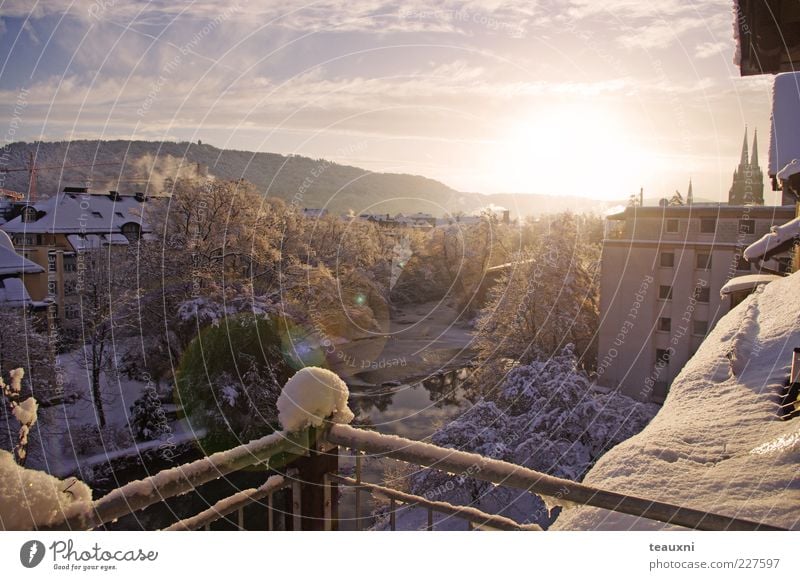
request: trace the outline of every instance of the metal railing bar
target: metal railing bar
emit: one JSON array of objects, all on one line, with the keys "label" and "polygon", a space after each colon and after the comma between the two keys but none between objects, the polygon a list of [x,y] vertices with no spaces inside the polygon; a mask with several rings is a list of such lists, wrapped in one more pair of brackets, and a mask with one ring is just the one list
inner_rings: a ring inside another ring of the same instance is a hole
[{"label": "metal railing bar", "polygon": [[700,510],[608,491],[541,473],[519,465],[492,459],[477,454],[443,448],[409,439],[370,432],[339,424],[331,426],[326,435],[329,442],[351,449],[389,457],[451,473],[469,473],[473,478],[552,497],[557,497],[571,503],[587,505],[694,529],[707,530],[783,530],[778,527]]},{"label": "metal railing bar", "polygon": [[308,430],[296,433],[276,433],[229,450],[217,453],[190,463],[165,470],[144,479],[124,485],[90,504],[79,503],[73,504],[65,511],[63,519],[47,526],[39,526],[39,530],[85,530],[146,508],[167,499],[191,492],[199,486],[240,469],[266,461],[271,457],[280,453],[308,455],[309,439]]},{"label": "metal railing bar", "polygon": [[179,521],[167,527],[164,531],[181,531],[196,530],[202,527],[206,527],[232,513],[238,510],[238,518],[239,528],[243,530],[243,507],[266,497],[270,497],[275,492],[289,485],[283,476],[272,476],[260,487],[243,490],[219,501],[211,507],[191,517]]},{"label": "metal railing bar", "polygon": [[328,474],[330,479],[342,485],[353,487],[359,486],[366,491],[388,497],[392,502],[396,501],[410,506],[421,506],[429,510],[428,522],[432,529],[433,523],[432,511],[454,516],[473,522],[480,527],[504,530],[510,530],[541,531],[540,527],[534,524],[520,524],[506,517],[486,513],[474,507],[453,505],[448,503],[427,499],[423,497],[378,485],[364,482],[360,483],[353,479],[333,474]]}]

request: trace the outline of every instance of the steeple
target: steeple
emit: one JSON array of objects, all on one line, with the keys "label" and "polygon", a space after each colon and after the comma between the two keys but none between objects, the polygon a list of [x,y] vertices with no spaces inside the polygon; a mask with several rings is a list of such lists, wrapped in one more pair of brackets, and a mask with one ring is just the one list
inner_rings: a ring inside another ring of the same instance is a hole
[{"label": "steeple", "polygon": [[754,134],[754,138],[751,159],[750,164],[754,167],[759,167],[758,158],[757,133],[757,129],[755,129]]},{"label": "steeple", "polygon": [[729,193],[728,204],[733,205],[764,205],[763,192],[764,188],[763,173],[759,165],[757,137],[757,128],[754,132],[752,155],[748,156],[748,131],[746,126],[743,142],[740,162],[733,175],[733,182]]},{"label": "steeple", "polygon": [[749,162],[748,159],[748,144],[747,127],[745,127],[745,132],[744,136],[742,149],[740,163],[740,168],[747,166]]},{"label": "steeple", "polygon": [[693,194],[692,181],[690,177],[687,193],[686,202],[687,205],[692,205],[693,203]]}]

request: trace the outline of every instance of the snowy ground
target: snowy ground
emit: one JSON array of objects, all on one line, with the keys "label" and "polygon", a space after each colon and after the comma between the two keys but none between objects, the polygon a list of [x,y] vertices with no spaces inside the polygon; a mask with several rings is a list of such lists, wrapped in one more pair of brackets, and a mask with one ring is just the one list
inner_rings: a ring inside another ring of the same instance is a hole
[{"label": "snowy ground", "polygon": [[[777,417],[778,396],[789,375],[793,348],[800,346],[800,273],[764,286],[763,291],[750,297],[722,319],[675,380],[662,410],[644,431],[608,452],[587,475],[584,481],[602,488],[794,529],[800,529],[800,418],[782,422]],[[579,507],[568,510],[557,521],[554,529],[660,529],[663,524],[594,508]]]}]

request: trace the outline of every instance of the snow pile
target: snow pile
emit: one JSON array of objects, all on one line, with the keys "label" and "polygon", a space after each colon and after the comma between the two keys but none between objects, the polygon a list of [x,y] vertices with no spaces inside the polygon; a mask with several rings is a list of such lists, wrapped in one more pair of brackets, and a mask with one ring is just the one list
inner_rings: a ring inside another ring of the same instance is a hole
[{"label": "snow pile", "polygon": [[730,279],[720,290],[720,297],[724,297],[732,293],[747,290],[753,289],[762,284],[766,284],[782,278],[781,276],[766,274],[752,274],[748,275],[740,276]]},{"label": "snow pile", "polygon": [[793,175],[800,173],[800,160],[794,159],[777,173],[776,177],[780,180],[788,180]]},{"label": "snow pile", "polygon": [[780,226],[773,226],[770,232],[749,246],[745,249],[743,255],[745,259],[752,262],[763,257],[776,248],[791,240],[800,238],[800,218],[796,218]]},{"label": "snow pile", "polygon": [[[779,396],[789,375],[793,348],[800,345],[800,273],[766,285],[721,319],[675,380],[662,410],[644,431],[608,452],[587,475],[584,482],[601,488],[788,528],[800,529],[800,489],[797,478],[800,455],[800,420],[780,421],[777,416]],[[660,529],[666,524],[582,506],[564,513],[554,525],[560,529]]]},{"label": "snow pile", "polygon": [[78,502],[91,502],[92,492],[90,488],[76,479],[60,480],[40,471],[26,469],[16,464],[10,452],[0,450],[0,529],[9,530],[27,530],[52,523],[57,520],[68,506]]},{"label": "snow pile", "polygon": [[770,176],[774,176],[794,160],[800,158],[800,73],[784,73],[776,75],[774,82],[768,172]]},{"label": "snow pile", "polygon": [[[591,382],[577,367],[571,344],[562,353],[547,360],[519,366],[510,372],[496,400],[481,400],[460,417],[434,434],[431,442],[442,447],[477,453],[490,458],[516,463],[547,474],[578,481],[593,462],[608,449],[641,430],[656,412],[657,406],[638,402],[620,394],[598,394],[591,391]],[[446,474],[436,470],[423,470],[411,476],[411,492],[427,498],[475,507],[486,512],[506,516],[520,523],[536,523],[546,528],[556,516],[544,499],[532,494],[474,479],[476,468],[459,474]],[[424,526],[425,519],[411,509],[398,519],[404,529],[415,528],[418,520]],[[557,499],[545,498],[549,504],[561,504]],[[454,522],[455,529],[463,529],[463,522]]]},{"label": "snow pile", "polygon": [[277,401],[280,423],[287,432],[296,432],[310,426],[321,426],[326,419],[336,423],[349,423],[355,418],[348,406],[349,391],[346,384],[334,373],[328,370],[316,367],[306,367],[299,371],[287,381]]}]

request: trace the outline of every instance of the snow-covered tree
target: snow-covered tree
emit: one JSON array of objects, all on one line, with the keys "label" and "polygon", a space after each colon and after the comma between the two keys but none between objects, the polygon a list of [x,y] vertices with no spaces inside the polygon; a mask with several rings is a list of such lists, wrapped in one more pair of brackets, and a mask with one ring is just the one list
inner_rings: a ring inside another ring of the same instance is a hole
[{"label": "snow-covered tree", "polygon": [[[600,394],[590,391],[590,382],[584,372],[578,369],[573,347],[569,345],[559,353],[546,360],[518,366],[511,370],[492,399],[482,398],[460,417],[435,433],[431,441],[438,445],[516,463],[547,474],[577,481],[605,451],[641,430],[655,414],[658,407],[638,402],[620,394]],[[430,468],[410,476],[412,492],[431,498],[476,507],[492,513],[501,513],[522,523],[532,522],[547,526],[554,516],[541,499],[526,493],[495,486],[475,478],[476,471],[449,475]]]},{"label": "snow-covered tree", "polygon": [[490,290],[488,305],[481,311],[477,325],[476,345],[480,364],[474,376],[475,381],[482,384],[484,389],[492,389],[503,376],[509,362],[529,363],[556,354],[568,343],[576,345],[578,354],[584,364],[593,364],[595,346],[594,339],[598,323],[598,286],[595,268],[598,249],[586,239],[575,216],[564,214],[549,222],[549,228],[536,239],[533,246],[517,254],[513,264]]},{"label": "snow-covered tree", "polygon": [[22,399],[21,394],[24,371],[21,367],[10,371],[10,383],[7,385],[0,374],[0,390],[7,403],[7,407],[19,425],[16,445],[14,449],[14,458],[19,465],[24,465],[27,458],[27,450],[30,432],[38,417],[38,403],[34,397],[29,397]]}]

